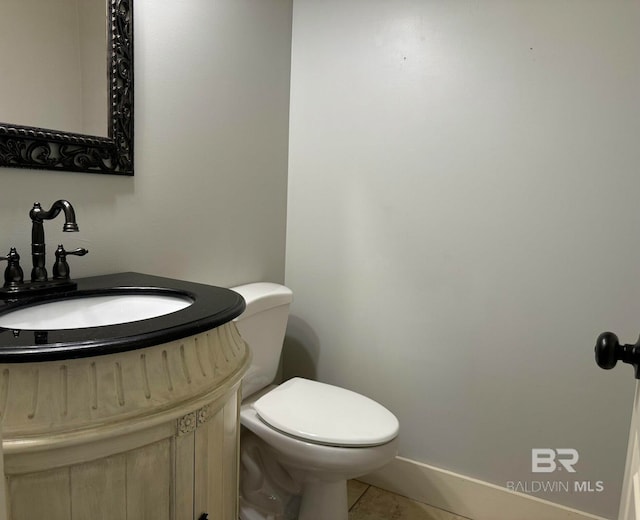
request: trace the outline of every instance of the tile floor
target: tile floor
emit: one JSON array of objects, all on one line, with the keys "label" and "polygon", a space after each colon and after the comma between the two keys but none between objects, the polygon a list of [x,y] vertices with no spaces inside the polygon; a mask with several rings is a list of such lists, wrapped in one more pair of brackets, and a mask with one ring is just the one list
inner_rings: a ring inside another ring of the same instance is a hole
[{"label": "tile floor", "polygon": [[350,480],[348,486],[349,520],[471,520],[431,506],[414,501],[355,480]]}]

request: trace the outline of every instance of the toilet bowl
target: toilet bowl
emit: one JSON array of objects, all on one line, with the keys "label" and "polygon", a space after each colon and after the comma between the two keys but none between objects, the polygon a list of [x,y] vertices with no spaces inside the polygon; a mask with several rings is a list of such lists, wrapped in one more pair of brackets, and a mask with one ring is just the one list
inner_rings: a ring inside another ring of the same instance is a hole
[{"label": "toilet bowl", "polygon": [[243,398],[240,414],[242,426],[240,484],[240,519],[245,520],[347,520],[346,480],[364,475],[387,464],[397,453],[399,423],[391,412],[375,401],[346,389],[302,378],[293,378],[279,385],[273,385],[281,352],[292,293],[284,286],[268,283],[256,283],[232,288],[244,297],[248,307],[235,321],[240,333],[252,350],[253,360],[243,382]]}]

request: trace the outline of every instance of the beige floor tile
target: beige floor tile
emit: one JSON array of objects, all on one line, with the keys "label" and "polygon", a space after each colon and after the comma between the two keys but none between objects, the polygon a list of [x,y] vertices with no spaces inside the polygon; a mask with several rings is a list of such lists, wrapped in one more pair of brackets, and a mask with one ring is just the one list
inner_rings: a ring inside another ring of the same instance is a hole
[{"label": "beige floor tile", "polygon": [[347,482],[348,508],[351,509],[354,505],[361,497],[365,492],[368,489],[369,485],[364,483],[357,480],[349,480]]},{"label": "beige floor tile", "polygon": [[467,520],[450,513],[385,491],[371,485],[349,513],[349,520]]}]

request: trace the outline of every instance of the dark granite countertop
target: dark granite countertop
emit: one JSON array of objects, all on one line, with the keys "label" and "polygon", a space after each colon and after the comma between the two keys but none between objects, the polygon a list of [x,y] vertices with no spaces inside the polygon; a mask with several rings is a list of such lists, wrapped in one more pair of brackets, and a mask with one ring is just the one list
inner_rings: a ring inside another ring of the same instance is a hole
[{"label": "dark granite countertop", "polygon": [[0,327],[0,363],[35,362],[97,356],[138,349],[172,341],[206,331],[228,322],[242,313],[246,307],[243,297],[229,289],[137,273],[129,272],[77,279],[77,289],[68,293],[11,302],[0,301],[0,314],[23,306],[70,297],[90,296],[116,292],[123,293],[144,290],[151,293],[156,292],[159,287],[170,293],[178,293],[193,299],[194,303],[180,311],[153,318],[133,322],[97,327],[43,331],[25,330],[13,330]]}]

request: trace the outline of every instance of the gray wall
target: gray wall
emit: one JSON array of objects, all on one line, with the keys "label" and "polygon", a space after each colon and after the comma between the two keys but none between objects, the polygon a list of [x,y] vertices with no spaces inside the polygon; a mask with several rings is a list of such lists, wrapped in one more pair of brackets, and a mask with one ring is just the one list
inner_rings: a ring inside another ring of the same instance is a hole
[{"label": "gray wall", "polygon": [[294,3],[286,282],[295,292],[285,363],[285,376],[300,372],[368,394],[396,412],[401,424],[400,455],[504,486],[507,481],[558,480],[568,476],[531,474],[531,448],[576,448],[580,453],[575,479],[604,482],[604,493],[560,493],[538,496],[611,518],[617,511],[635,380],[628,365],[607,373],[594,365],[593,347],[597,333],[611,328],[626,342],[634,341],[640,327],[640,211],[636,202],[640,191],[640,69],[640,15],[637,1],[514,1],[358,0],[298,0]]},{"label": "gray wall", "polygon": [[158,3],[147,0],[135,0],[136,141],[135,178],[82,174],[3,169],[0,193],[0,235],[4,251],[14,244],[22,255],[25,272],[29,272],[30,221],[27,214],[35,200],[47,207],[58,198],[68,198],[76,209],[80,230],[79,234],[62,234],[62,218],[45,224],[50,268],[56,243],[63,242],[67,248],[86,246],[91,254],[82,258],[69,258],[74,277],[131,270],[226,286],[262,279],[283,280],[284,269],[289,86],[291,31],[291,0],[231,0]]}]

